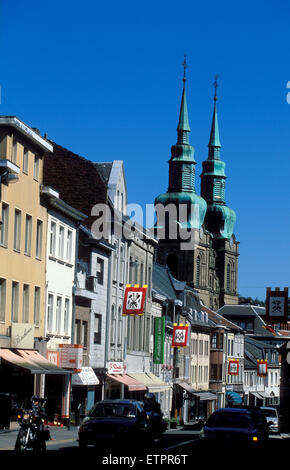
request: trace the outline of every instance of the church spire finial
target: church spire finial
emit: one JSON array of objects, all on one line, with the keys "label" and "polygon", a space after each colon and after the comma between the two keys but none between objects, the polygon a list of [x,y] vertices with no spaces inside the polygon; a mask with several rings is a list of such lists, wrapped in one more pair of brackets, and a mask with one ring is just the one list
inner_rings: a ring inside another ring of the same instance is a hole
[{"label": "church spire finial", "polygon": [[183,64],[184,71],[183,80],[184,86],[186,81],[186,77],[187,61],[187,56],[188,55],[184,54],[184,60],[182,66]]},{"label": "church spire finial", "polygon": [[186,96],[185,90],[186,74],[187,62],[186,58],[186,54],[184,54],[183,69],[184,67],[183,82],[183,89],[181,105],[180,109],[179,120],[177,129],[178,135],[178,143],[183,144],[188,144],[189,142],[189,137],[190,127],[189,125],[188,114]]},{"label": "church spire finial", "polygon": [[221,146],[220,142],[219,131],[217,115],[216,103],[217,99],[217,90],[218,84],[217,80],[218,78],[218,74],[217,76],[216,74],[214,84],[213,82],[215,92],[214,93],[214,106],[212,122],[210,137],[209,144],[208,143],[209,151],[209,158],[219,159],[219,151]]}]

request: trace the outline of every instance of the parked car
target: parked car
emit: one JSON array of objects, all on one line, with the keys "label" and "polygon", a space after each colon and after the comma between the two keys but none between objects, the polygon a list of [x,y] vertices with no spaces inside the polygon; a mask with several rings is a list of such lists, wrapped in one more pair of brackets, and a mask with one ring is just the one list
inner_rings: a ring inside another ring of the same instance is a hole
[{"label": "parked car", "polygon": [[261,443],[265,443],[269,435],[268,425],[262,411],[258,408],[239,408],[233,407],[235,408],[222,408],[214,412],[209,418],[205,424],[200,438],[213,441],[237,442],[241,441],[250,443],[255,445]]},{"label": "parked car", "polygon": [[273,407],[267,407],[262,406],[261,409],[263,412],[266,418],[269,428],[270,433],[279,433],[279,422],[277,409]]},{"label": "parked car", "polygon": [[109,442],[115,446],[127,444],[131,446],[146,441],[150,436],[150,429],[147,417],[141,403],[135,400],[123,400],[118,399],[114,400],[105,400],[96,403],[83,420],[80,426],[78,436],[79,448],[84,448],[88,445],[100,445],[105,442]]}]

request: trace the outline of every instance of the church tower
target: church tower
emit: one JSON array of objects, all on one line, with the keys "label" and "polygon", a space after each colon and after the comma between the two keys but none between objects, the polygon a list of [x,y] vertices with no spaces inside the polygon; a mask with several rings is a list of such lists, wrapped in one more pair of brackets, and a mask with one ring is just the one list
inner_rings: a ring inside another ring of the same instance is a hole
[{"label": "church tower", "polygon": [[[195,168],[194,149],[189,143],[189,136],[190,130],[185,87],[186,79],[186,61],[184,61],[183,89],[177,131],[177,143],[171,147],[171,157],[169,161],[169,182],[167,192],[155,197],[155,208],[157,216],[156,226],[158,242],[157,253],[157,260],[160,264],[168,265],[173,276],[180,281],[185,281],[197,289],[204,304],[215,310],[225,304],[238,304],[237,283],[238,247],[233,231],[236,218],[236,213],[225,204],[225,164],[220,157],[220,151],[221,147],[219,133],[217,113],[217,82],[215,82],[214,108],[208,150],[208,158],[202,163],[203,169],[201,176],[201,197],[195,191]],[[186,244],[182,235],[182,230],[189,231],[191,235],[190,241]],[[186,216],[181,216],[181,206],[187,207]],[[159,237],[160,229],[164,229],[163,235]],[[165,208],[171,208],[167,213]]]}]

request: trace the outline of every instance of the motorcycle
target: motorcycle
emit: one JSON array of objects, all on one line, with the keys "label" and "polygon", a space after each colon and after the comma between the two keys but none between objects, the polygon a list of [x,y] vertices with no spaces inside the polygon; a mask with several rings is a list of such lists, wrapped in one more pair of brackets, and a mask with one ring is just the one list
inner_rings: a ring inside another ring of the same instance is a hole
[{"label": "motorcycle", "polygon": [[152,410],[147,410],[146,413],[148,421],[150,431],[153,438],[154,439],[160,439],[163,433],[166,431],[167,427],[167,423],[163,418],[163,414]]},{"label": "motorcycle", "polygon": [[35,451],[46,451],[46,443],[50,438],[50,434],[49,427],[44,424],[43,412],[41,410],[33,408],[27,411],[21,409],[17,415],[18,422],[20,426],[15,445],[15,451],[19,451],[31,449]]}]

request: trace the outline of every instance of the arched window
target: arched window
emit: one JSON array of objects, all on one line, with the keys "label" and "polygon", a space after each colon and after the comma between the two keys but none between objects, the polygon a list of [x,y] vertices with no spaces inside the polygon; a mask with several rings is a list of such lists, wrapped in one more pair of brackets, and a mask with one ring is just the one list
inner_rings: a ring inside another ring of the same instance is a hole
[{"label": "arched window", "polygon": [[173,277],[178,278],[178,256],[175,254],[169,254],[167,258],[167,266],[168,266]]},{"label": "arched window", "polygon": [[226,288],[229,292],[230,288],[230,265],[228,262],[227,266],[226,277]]},{"label": "arched window", "polygon": [[201,264],[201,260],[200,256],[198,256],[196,262],[196,286],[199,286],[200,284],[200,278]]}]

